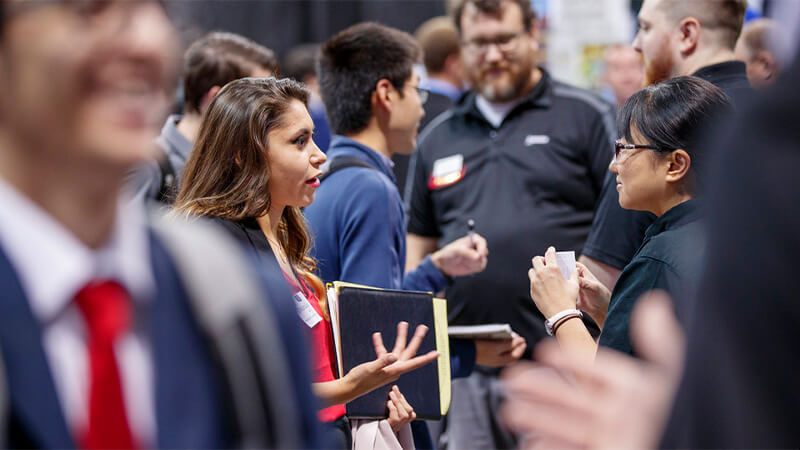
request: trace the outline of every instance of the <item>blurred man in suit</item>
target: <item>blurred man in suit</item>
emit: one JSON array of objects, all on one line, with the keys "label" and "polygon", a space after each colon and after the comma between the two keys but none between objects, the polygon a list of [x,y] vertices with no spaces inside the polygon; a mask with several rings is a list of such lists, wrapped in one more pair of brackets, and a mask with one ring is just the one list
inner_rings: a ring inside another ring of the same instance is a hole
[{"label": "blurred man in suit", "polygon": [[[172,243],[156,237],[144,221],[141,209],[119,207],[124,174],[134,165],[152,157],[153,139],[165,114],[176,74],[176,38],[161,5],[156,1],[58,2],[0,2],[0,81],[7,91],[0,100],[0,311],[1,384],[5,385],[9,400],[0,411],[0,421],[7,426],[0,443],[13,448],[41,448],[234,447],[238,446],[299,447],[318,445],[307,364],[302,340],[288,293],[276,269],[259,275],[231,244],[228,261],[249,269],[246,279],[254,295],[234,297],[242,305],[252,305],[245,311],[230,302],[220,306],[219,315],[242,319],[244,312],[275,327],[209,327],[215,316],[199,306],[202,302]],[[251,337],[272,333],[278,345],[267,351],[261,345],[249,349],[235,333]],[[218,277],[223,294],[235,293],[242,286]],[[223,348],[233,348],[243,352],[233,359]],[[279,371],[266,370],[266,359]]]}]

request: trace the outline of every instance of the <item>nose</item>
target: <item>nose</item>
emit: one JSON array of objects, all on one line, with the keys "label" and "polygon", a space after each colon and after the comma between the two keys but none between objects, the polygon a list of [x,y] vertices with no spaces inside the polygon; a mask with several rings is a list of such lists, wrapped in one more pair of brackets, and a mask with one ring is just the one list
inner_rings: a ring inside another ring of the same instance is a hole
[{"label": "nose", "polygon": [[503,55],[500,50],[498,45],[493,43],[489,43],[485,51],[484,58],[485,61],[490,62],[498,61],[502,59]]},{"label": "nose", "polygon": [[312,139],[312,145],[315,147],[311,155],[311,162],[314,167],[318,167],[325,163],[327,159],[326,155],[321,150]]},{"label": "nose", "polygon": [[609,170],[610,172],[615,174],[619,174],[617,162],[616,157],[613,157],[609,165]]},{"label": "nose", "polygon": [[636,34],[632,43],[632,45],[633,49],[639,53],[641,53],[642,52],[641,47],[641,30],[638,30]]}]

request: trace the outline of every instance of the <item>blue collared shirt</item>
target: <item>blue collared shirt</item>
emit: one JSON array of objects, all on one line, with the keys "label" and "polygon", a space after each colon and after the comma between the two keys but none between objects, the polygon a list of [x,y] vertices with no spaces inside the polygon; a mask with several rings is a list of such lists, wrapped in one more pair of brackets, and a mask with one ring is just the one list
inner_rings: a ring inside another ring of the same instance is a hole
[{"label": "blue collared shirt", "polygon": [[397,188],[389,159],[366,146],[344,136],[334,136],[327,155],[329,160],[345,156],[359,158],[373,167],[348,167],[331,174],[318,189],[315,201],[305,209],[305,216],[315,237],[312,255],[316,258],[320,275],[325,282],[340,280],[383,288],[427,291],[438,292],[446,286],[447,279],[428,257],[414,270],[404,275],[406,252],[406,231],[403,204]]}]

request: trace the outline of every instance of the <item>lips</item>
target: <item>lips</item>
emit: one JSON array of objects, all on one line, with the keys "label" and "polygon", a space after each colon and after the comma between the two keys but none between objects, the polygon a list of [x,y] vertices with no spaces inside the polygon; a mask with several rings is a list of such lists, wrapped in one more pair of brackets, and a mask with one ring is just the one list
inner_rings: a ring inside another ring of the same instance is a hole
[{"label": "lips", "polygon": [[316,176],[306,181],[306,184],[314,188],[315,188],[319,187],[321,182],[318,176]]}]

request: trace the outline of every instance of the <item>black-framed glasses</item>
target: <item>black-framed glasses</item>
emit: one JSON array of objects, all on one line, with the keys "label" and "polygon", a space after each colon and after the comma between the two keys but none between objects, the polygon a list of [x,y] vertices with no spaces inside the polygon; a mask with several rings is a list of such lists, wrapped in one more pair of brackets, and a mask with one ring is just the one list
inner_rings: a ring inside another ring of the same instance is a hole
[{"label": "black-framed glasses", "polygon": [[418,86],[412,86],[417,92],[419,100],[421,104],[425,104],[429,96],[429,92],[426,88],[422,88],[417,85]]},{"label": "black-framed glasses", "polygon": [[615,149],[615,159],[619,159],[620,154],[622,150],[647,149],[653,150],[657,150],[657,147],[651,145],[629,144],[622,143],[620,140],[616,140],[614,145]]},{"label": "black-framed glasses", "polygon": [[462,41],[462,48],[467,51],[477,54],[486,54],[492,45],[496,46],[501,53],[508,53],[515,49],[519,38],[528,32],[522,29],[522,31],[507,34],[488,39],[476,39],[468,41]]}]

